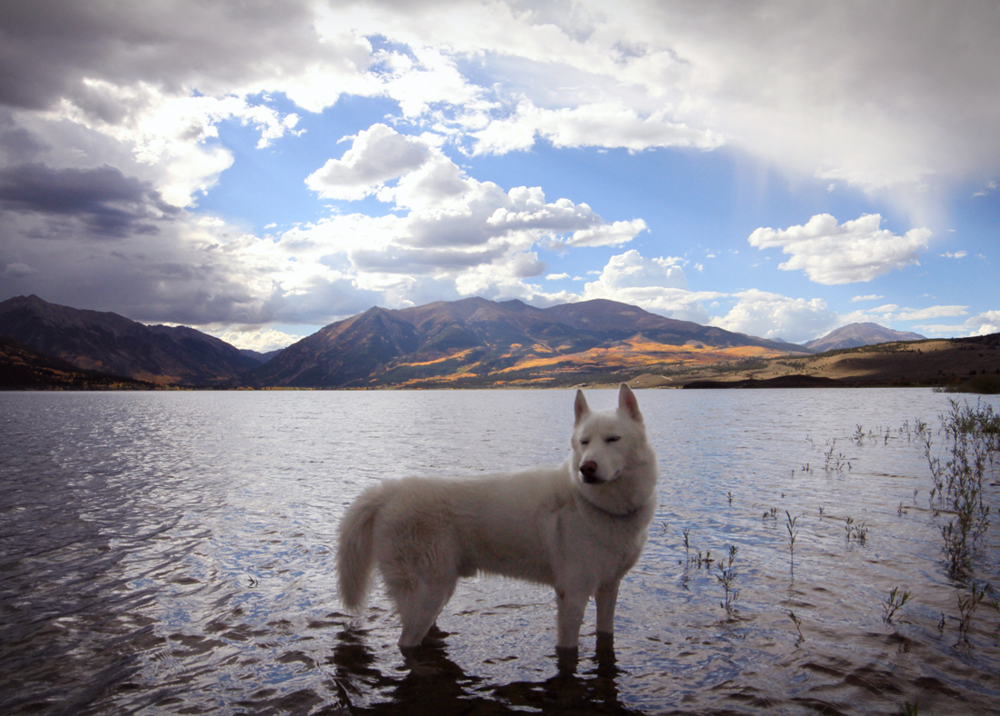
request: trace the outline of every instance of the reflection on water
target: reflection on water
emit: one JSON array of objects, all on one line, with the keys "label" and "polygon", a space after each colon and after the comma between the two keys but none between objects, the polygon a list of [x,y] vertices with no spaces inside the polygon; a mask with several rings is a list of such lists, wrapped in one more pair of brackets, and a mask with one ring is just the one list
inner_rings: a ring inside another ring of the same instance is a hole
[{"label": "reflection on water", "polygon": [[[936,426],[949,397],[922,390],[812,391],[643,391],[638,396],[661,464],[660,507],[643,557],[621,587],[614,648],[596,642],[589,610],[577,663],[560,662],[555,653],[555,605],[549,589],[495,578],[464,580],[440,619],[440,646],[422,648],[408,664],[396,648],[398,625],[380,588],[360,619],[342,614],[335,595],[334,553],[337,519],[358,492],[383,477],[473,473],[560,462],[568,452],[573,393],[552,392],[0,394],[0,712],[5,714],[198,713],[320,714],[359,713],[502,714],[516,712],[628,714],[651,713],[899,713],[907,703],[933,714],[1000,713],[1000,618],[992,592],[969,617],[969,586],[948,579],[939,528],[948,520],[930,505],[931,477],[912,428],[919,417]],[[999,585],[996,526],[977,556],[974,583]],[[737,546],[728,614],[717,561]],[[884,604],[897,586],[912,598],[886,623]],[[611,391],[588,395],[595,408],[614,404]],[[996,475],[984,496],[997,509]]]}]

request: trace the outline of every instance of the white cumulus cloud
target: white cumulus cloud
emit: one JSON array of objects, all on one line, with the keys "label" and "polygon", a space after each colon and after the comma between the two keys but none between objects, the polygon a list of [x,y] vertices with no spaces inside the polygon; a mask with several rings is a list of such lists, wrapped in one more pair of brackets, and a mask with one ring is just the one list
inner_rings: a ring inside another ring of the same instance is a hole
[{"label": "white cumulus cloud", "polygon": [[300,340],[303,336],[291,334],[271,327],[249,327],[243,328],[230,326],[220,330],[207,330],[207,332],[240,349],[251,350],[262,353],[284,348]]},{"label": "white cumulus cloud", "polygon": [[541,109],[533,105],[530,100],[523,100],[511,116],[491,121],[485,128],[471,133],[475,140],[473,154],[500,153],[531,148],[537,136],[546,139],[557,147],[595,146],[609,148],[622,148],[637,151],[658,147],[678,146],[711,149],[723,145],[723,139],[709,130],[695,130],[683,124],[670,121],[662,109],[643,117],[634,109],[623,104],[603,103],[556,109]]},{"label": "white cumulus cloud", "polygon": [[790,298],[766,291],[751,289],[734,294],[739,300],[725,316],[711,319],[710,324],[727,330],[770,339],[780,339],[796,343],[804,342],[823,335],[839,325],[837,314],[828,308],[826,302],[821,299]]},{"label": "white cumulus cloud", "polygon": [[803,270],[811,280],[821,284],[831,285],[870,281],[893,270],[916,264],[921,251],[926,249],[931,233],[927,228],[914,228],[901,237],[881,228],[882,218],[879,214],[869,214],[841,224],[830,214],[817,214],[804,225],[793,226],[786,229],[758,228],[748,238],[750,245],[760,249],[779,248],[792,258],[778,266],[784,270]]},{"label": "white cumulus cloud", "polygon": [[418,140],[400,134],[384,124],[378,123],[354,137],[352,145],[340,159],[330,159],[319,169],[306,178],[306,184],[324,198],[351,200],[359,200],[375,192],[387,181],[399,178],[403,174],[416,170],[429,159],[429,149]]},{"label": "white cumulus cloud", "polygon": [[[431,285],[442,295],[477,295],[508,298],[536,297],[540,301],[553,301],[564,294],[549,294],[525,280],[544,275],[548,266],[538,255],[536,246],[576,251],[581,247],[621,245],[647,229],[643,219],[607,222],[588,205],[563,198],[550,201],[540,187],[515,187],[507,191],[493,182],[475,180],[438,149],[421,140],[405,136],[384,125],[376,125],[354,138],[353,145],[340,159],[329,161],[308,180],[313,189],[344,200],[358,199],[373,193],[394,207],[393,213],[377,217],[358,213],[337,213],[313,224],[293,228],[281,236],[278,245],[305,266],[314,263],[353,273],[359,286],[388,292],[397,301],[417,301]],[[681,272],[669,266],[661,270]]]},{"label": "white cumulus cloud", "polygon": [[980,314],[965,321],[965,327],[972,331],[971,335],[987,335],[995,333],[1000,333],[1000,310],[992,310]]},{"label": "white cumulus cloud", "polygon": [[921,309],[903,309],[897,315],[897,319],[905,321],[926,320],[944,317],[954,317],[968,314],[968,306],[950,305],[940,305]]},{"label": "white cumulus cloud", "polygon": [[713,300],[723,295],[715,292],[693,292],[689,290],[680,259],[672,257],[645,258],[636,250],[629,250],[610,259],[596,281],[585,283],[582,299],[587,300],[601,298],[637,305],[647,310],[675,319],[706,323],[710,319],[702,302]]}]

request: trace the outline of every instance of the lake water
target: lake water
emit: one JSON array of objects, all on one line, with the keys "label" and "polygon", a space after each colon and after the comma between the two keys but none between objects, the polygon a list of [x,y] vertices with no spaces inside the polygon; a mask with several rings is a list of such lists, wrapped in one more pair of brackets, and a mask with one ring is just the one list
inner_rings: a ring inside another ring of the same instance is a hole
[{"label": "lake water", "polygon": [[[961,604],[971,583],[1000,585],[996,523],[975,555],[974,581],[949,579],[939,530],[949,517],[930,508],[931,472],[913,430],[918,418],[937,428],[950,396],[919,389],[882,390],[641,391],[637,394],[660,462],[659,507],[643,557],[621,586],[614,654],[595,655],[593,606],[585,619],[579,662],[568,667],[555,659],[555,604],[550,589],[491,577],[463,581],[437,623],[449,635],[409,669],[395,646],[399,625],[380,585],[360,619],[343,614],[335,589],[335,538],[339,515],[359,492],[382,478],[500,471],[563,461],[569,451],[572,391],[0,393],[0,714],[504,714],[516,712],[630,714],[896,714],[916,703],[921,714],[1000,714],[1000,617],[989,594],[963,625]],[[715,562],[737,546],[730,613]],[[884,605],[895,587],[912,595],[888,623]],[[594,409],[613,406],[615,391],[588,391]],[[995,523],[999,491],[995,474],[986,490]],[[789,549],[788,518],[795,518],[794,554]]]}]

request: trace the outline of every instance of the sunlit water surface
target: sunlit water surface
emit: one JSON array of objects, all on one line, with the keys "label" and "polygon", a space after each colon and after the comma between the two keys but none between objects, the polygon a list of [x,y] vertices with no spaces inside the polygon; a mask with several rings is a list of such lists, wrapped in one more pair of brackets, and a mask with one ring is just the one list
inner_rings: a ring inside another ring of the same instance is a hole
[{"label": "sunlit water surface", "polygon": [[[566,666],[555,659],[555,598],[549,589],[491,577],[463,581],[439,620],[445,645],[424,650],[414,668],[397,651],[398,623],[380,585],[360,619],[344,615],[335,590],[335,536],[339,515],[361,490],[383,478],[489,472],[562,462],[569,451],[572,391],[410,392],[0,393],[0,714],[215,714],[462,713],[896,714],[917,703],[921,714],[1000,713],[1000,617],[987,597],[961,635],[959,602],[969,588],[947,578],[940,529],[949,516],[929,509],[930,470],[913,430],[918,417],[937,429],[950,397],[923,390],[641,391],[638,396],[660,464],[659,507],[644,554],[621,588],[614,655],[596,656],[592,606],[585,621],[579,663]],[[976,559],[976,578],[999,585],[996,525]],[[733,611],[727,615],[717,564],[736,545]],[[887,624],[884,605],[894,587],[911,592],[911,600]],[[614,391],[590,391],[593,408],[613,406]],[[864,542],[847,538],[847,517],[868,528]],[[997,484],[986,487],[996,523]],[[794,516],[796,539],[790,551],[788,523]]]}]

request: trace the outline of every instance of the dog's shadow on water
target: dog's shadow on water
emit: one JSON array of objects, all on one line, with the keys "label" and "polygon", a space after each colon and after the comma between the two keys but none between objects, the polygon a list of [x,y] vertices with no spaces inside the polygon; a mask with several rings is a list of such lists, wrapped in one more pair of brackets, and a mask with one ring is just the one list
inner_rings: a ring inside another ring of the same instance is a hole
[{"label": "dog's shadow on water", "polygon": [[520,714],[527,708],[548,713],[583,714],[615,714],[623,716],[638,716],[639,712],[627,708],[619,702],[617,679],[622,673],[617,664],[613,644],[609,639],[599,638],[596,655],[581,658],[575,653],[556,654],[557,674],[542,681],[516,681],[500,685],[487,683],[480,677],[468,674],[449,657],[443,634],[433,643],[402,652],[398,674],[385,674],[378,670],[376,656],[364,642],[364,630],[348,628],[340,633],[327,665],[334,668],[337,691],[350,714],[430,714],[434,716]]}]

